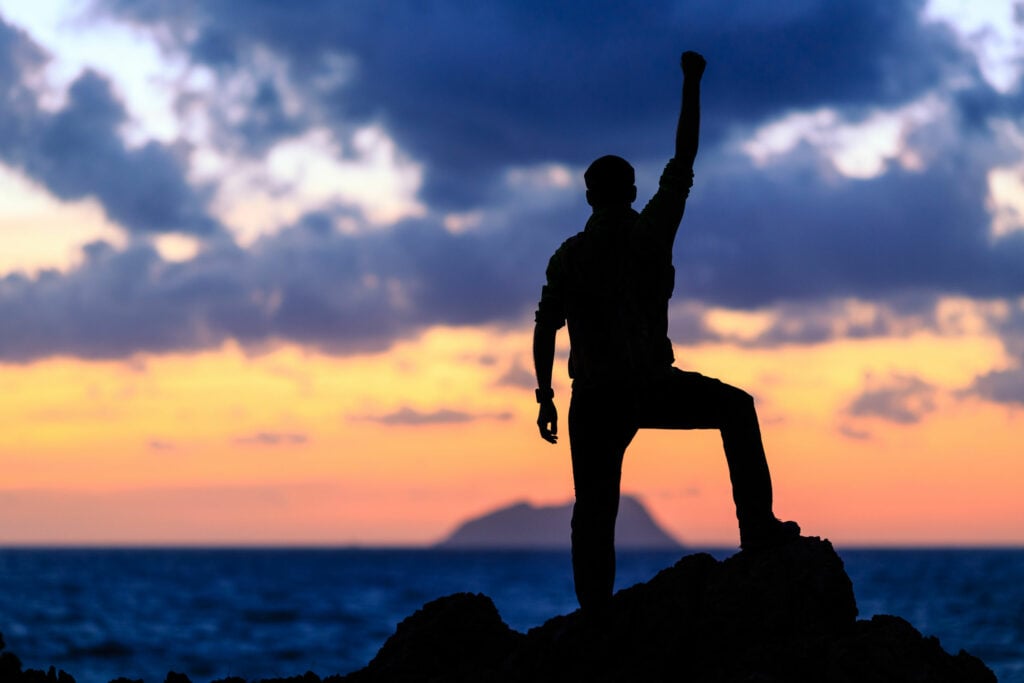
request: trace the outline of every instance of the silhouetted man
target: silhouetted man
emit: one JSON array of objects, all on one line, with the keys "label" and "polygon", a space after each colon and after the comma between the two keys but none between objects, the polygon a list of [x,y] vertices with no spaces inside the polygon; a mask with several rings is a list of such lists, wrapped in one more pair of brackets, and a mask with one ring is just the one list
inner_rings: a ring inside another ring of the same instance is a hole
[{"label": "silhouetted man", "polygon": [[585,172],[587,202],[594,210],[583,231],[565,241],[551,258],[536,317],[533,350],[538,389],[540,436],[551,443],[557,442],[557,415],[550,382],[557,330],[567,323],[570,339],[569,374],[573,381],[568,423],[576,500],[572,520],[572,554],[576,594],[584,612],[600,611],[611,600],[615,570],[614,532],[624,452],[639,428],[720,429],[728,463],[743,548],[750,550],[783,542],[799,535],[797,523],[777,520],[772,509],[772,487],[752,397],[741,390],[695,372],[673,368],[674,354],[667,333],[667,309],[674,285],[672,247],[692,182],[699,135],[699,88],[706,62],[698,53],[685,52],[680,60],[684,79],[675,150],[662,175],[657,193],[639,214],[630,207],[636,196],[634,170],[626,160],[612,155],[599,158]]}]

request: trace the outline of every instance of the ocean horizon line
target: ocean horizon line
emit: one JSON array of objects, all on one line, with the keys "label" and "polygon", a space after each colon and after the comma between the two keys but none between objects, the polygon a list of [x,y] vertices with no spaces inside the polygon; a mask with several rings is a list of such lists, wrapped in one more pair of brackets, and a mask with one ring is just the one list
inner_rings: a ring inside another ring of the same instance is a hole
[{"label": "ocean horizon line", "polygon": [[[0,552],[15,550],[51,550],[55,551],[96,550],[127,551],[137,550],[166,551],[201,551],[205,550],[240,551],[425,551],[456,554],[488,552],[559,553],[568,552],[570,547],[532,546],[493,545],[474,547],[444,547],[439,543],[310,543],[225,541],[221,542],[86,542],[67,543],[33,542],[0,543]],[[860,542],[848,544],[832,541],[826,537],[837,549],[864,551],[1024,551],[1024,543],[977,543],[953,541],[948,543],[924,542],[920,543]],[[740,552],[738,545],[720,544],[691,544],[681,543],[679,548],[648,548],[626,547],[616,550],[621,553],[645,553]]]}]

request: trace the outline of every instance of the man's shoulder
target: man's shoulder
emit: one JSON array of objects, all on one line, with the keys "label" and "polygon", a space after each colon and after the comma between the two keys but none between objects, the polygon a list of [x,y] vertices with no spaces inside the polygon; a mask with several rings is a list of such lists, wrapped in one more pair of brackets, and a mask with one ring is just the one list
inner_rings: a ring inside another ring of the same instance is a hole
[{"label": "man's shoulder", "polygon": [[552,257],[552,261],[560,259],[577,250],[581,247],[585,240],[586,235],[584,231],[581,231],[563,241],[562,243],[554,253]]}]

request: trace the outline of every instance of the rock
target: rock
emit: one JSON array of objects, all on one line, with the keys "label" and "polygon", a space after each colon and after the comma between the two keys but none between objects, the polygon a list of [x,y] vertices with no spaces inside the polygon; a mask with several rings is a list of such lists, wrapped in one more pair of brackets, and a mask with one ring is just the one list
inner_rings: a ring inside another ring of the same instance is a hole
[{"label": "rock", "polygon": [[[301,676],[283,677],[278,677],[266,679],[261,679],[252,683],[321,683],[320,677],[316,674],[312,672],[307,672]],[[323,680],[328,681],[333,679],[329,678]],[[246,683],[243,679],[242,683]]]},{"label": "rock", "polygon": [[491,598],[481,594],[459,593],[432,601],[403,621],[366,668],[341,679],[348,682],[367,681],[471,681],[492,680],[497,673],[497,668],[525,638],[504,624]]},{"label": "rock", "polygon": [[[783,546],[758,552],[741,552],[721,562],[706,554],[690,554],[646,582],[618,592],[605,615],[586,619],[578,612],[554,618],[522,635],[504,624],[490,597],[464,592],[433,600],[402,622],[365,668],[344,676],[333,675],[322,680],[312,672],[289,678],[263,679],[263,683],[378,683],[586,681],[676,681],[774,683],[860,683],[870,681],[937,683],[996,683],[995,675],[977,658],[965,652],[947,654],[937,639],[922,636],[910,623],[891,615],[858,621],[853,587],[840,559],[827,539],[801,538]],[[16,655],[0,651],[0,683],[75,683],[73,678],[63,672],[23,670]],[[171,672],[165,683],[187,683],[188,677]],[[233,676],[217,683],[245,683]]]},{"label": "rock", "polygon": [[964,652],[954,656],[945,652],[936,639],[925,637],[897,616],[858,621],[852,584],[830,542],[814,538],[803,538],[777,548],[756,553],[741,552],[721,562],[704,553],[687,556],[649,581],[616,593],[608,614],[585,621],[579,612],[556,618],[522,636],[505,626],[487,596],[461,594],[431,602],[403,623],[366,668],[341,679],[350,683],[385,681],[565,681],[732,681],[789,682],[920,681],[995,682],[995,675],[978,659]]},{"label": "rock", "polygon": [[[28,669],[23,670],[21,660],[11,652],[0,652],[0,679],[0,683],[75,683],[75,679],[67,673],[52,666],[45,672],[40,670]],[[0,651],[6,646],[0,633]]]}]

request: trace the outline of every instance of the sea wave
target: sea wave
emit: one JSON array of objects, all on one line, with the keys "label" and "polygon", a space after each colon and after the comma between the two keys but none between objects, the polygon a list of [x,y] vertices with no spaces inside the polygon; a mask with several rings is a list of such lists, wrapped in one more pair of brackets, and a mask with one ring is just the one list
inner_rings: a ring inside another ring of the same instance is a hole
[{"label": "sea wave", "polygon": [[[0,549],[0,633],[26,667],[44,669],[52,665],[70,672],[81,683],[104,682],[122,676],[160,682],[170,670],[185,672],[194,680],[236,676],[251,678],[295,675],[311,669],[321,675],[350,672],[367,664],[400,620],[437,596],[463,591],[488,593],[509,625],[521,632],[576,608],[569,559],[564,552],[328,549]],[[861,619],[880,613],[903,616],[924,634],[937,636],[948,652],[965,649],[983,659],[1004,683],[1024,682],[1024,550],[839,550],[855,588]],[[625,552],[619,554],[618,587],[644,581],[679,558],[679,552]],[[733,551],[712,551],[720,558]]]}]

